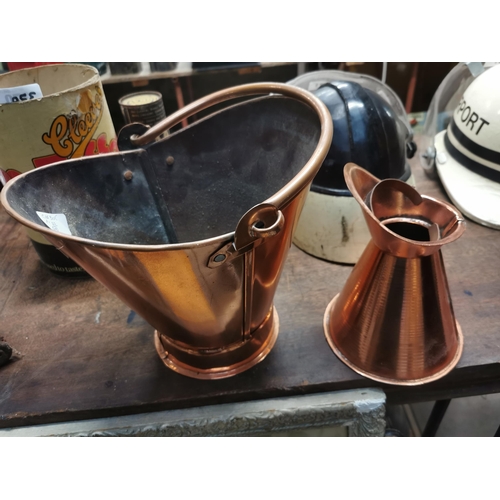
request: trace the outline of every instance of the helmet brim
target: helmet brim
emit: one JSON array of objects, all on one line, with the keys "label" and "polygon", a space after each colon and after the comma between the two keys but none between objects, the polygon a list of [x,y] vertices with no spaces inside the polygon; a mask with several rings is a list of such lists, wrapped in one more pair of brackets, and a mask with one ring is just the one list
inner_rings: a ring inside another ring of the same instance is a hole
[{"label": "helmet brim", "polygon": [[454,205],[468,218],[482,225],[496,229],[500,229],[500,183],[491,180],[476,173],[465,167],[454,159],[446,147],[445,141],[446,129],[435,136],[436,162],[436,168],[444,188]]}]

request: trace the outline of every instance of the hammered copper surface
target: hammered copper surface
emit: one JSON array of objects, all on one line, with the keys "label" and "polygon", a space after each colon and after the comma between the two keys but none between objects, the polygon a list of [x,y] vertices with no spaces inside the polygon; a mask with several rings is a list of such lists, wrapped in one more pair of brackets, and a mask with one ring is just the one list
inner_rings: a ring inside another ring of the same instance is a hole
[{"label": "hammered copper surface", "polygon": [[[270,83],[243,85],[207,96],[177,112],[139,138],[132,135],[133,128],[124,128],[120,134],[123,144],[148,144],[142,149],[56,164],[19,176],[4,188],[1,197],[7,212],[26,226],[39,230],[61,251],[72,258],[154,327],[156,347],[165,364],[176,371],[197,378],[223,378],[241,372],[264,358],[276,340],[278,325],[273,299],[297,221],[310,185],[329,149],[333,131],[331,119],[326,107],[310,93],[287,85]],[[152,142],[157,134],[196,112],[228,99],[266,94],[217,112],[159,141]],[[36,210],[65,214],[72,234],[66,235],[43,226],[36,214]]]},{"label": "hammered copper surface", "polygon": [[440,247],[460,237],[465,228],[465,223],[460,213],[448,203],[424,196],[405,183],[390,179],[381,181],[353,163],[345,166],[345,175],[348,186],[361,206],[372,236],[371,240],[352,272],[340,294],[335,297],[326,310],[324,324],[327,341],[340,359],[357,372],[375,380],[392,384],[415,385],[438,379],[450,371],[460,359],[463,343],[461,331],[456,323]]}]

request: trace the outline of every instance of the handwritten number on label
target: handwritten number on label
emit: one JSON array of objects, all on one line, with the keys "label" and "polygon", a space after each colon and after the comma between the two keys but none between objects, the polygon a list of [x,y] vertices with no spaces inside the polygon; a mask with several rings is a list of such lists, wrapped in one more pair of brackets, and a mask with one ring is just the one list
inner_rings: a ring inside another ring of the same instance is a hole
[{"label": "handwritten number on label", "polygon": [[6,96],[9,101],[10,99],[10,102],[14,102],[25,101],[30,100],[35,98],[37,94],[36,92],[29,92],[28,94],[24,93],[18,95],[14,95],[10,96],[11,95]]},{"label": "handwritten number on label", "polygon": [[10,88],[0,88],[0,104],[11,103],[25,102],[34,99],[38,99],[43,97],[43,95],[40,87],[38,83],[29,84]]}]

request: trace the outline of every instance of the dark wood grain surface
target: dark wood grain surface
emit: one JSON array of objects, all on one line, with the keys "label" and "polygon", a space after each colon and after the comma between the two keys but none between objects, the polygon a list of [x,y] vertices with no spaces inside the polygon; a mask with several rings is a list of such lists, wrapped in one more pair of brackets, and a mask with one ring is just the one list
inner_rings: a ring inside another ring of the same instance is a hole
[{"label": "dark wood grain surface", "polygon": [[[307,393],[375,386],[383,387],[390,402],[403,403],[500,391],[500,233],[469,221],[463,238],[442,249],[456,315],[464,333],[465,343],[463,356],[457,368],[445,378],[431,384],[410,388],[383,385],[361,377],[340,362],[329,348],[323,334],[322,320],[324,311],[331,298],[340,291],[352,267],[332,264],[312,257],[292,246],[280,283],[275,302],[280,318],[280,333],[275,347],[263,362],[244,373],[229,379],[214,381],[195,380],[176,374],[165,367],[157,355],[153,343],[153,329],[93,279],[74,280],[57,277],[42,267],[22,227],[7,216],[2,208],[0,212],[0,336],[22,355],[0,369],[0,428],[144,412]],[[427,179],[414,160],[413,169],[420,192],[447,199],[438,183]]]}]

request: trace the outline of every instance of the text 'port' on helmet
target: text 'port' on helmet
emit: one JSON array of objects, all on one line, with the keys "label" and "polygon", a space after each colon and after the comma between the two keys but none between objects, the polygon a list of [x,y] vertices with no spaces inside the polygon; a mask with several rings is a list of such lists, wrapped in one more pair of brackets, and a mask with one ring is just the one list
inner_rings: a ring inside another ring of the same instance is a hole
[{"label": "text 'port' on helmet", "polygon": [[469,85],[462,94],[448,121],[448,127],[434,136],[435,160],[435,168],[450,199],[467,217],[476,222],[500,230],[500,65],[495,65],[480,73]]}]

